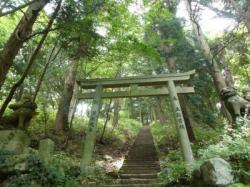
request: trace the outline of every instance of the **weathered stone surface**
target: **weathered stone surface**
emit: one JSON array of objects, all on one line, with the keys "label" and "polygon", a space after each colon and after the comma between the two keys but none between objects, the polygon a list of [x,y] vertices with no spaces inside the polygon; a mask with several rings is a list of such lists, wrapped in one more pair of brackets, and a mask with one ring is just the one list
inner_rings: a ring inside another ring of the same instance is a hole
[{"label": "weathered stone surface", "polygon": [[30,141],[29,138],[25,132],[21,130],[1,130],[0,133],[0,149],[8,150],[9,151],[13,151],[17,154],[19,154],[23,153],[25,149],[29,144]]},{"label": "weathered stone surface", "polygon": [[39,153],[42,158],[44,159],[45,163],[47,163],[47,164],[51,161],[52,155],[54,151],[54,142],[50,139],[44,139],[40,141],[39,149]]},{"label": "weathered stone surface", "polygon": [[12,175],[16,173],[21,173],[28,170],[27,159],[29,155],[27,154],[21,154],[17,155],[10,155],[5,157],[4,162],[3,160],[0,166],[0,176]]},{"label": "weathered stone surface", "polygon": [[232,183],[233,181],[233,176],[231,173],[231,167],[229,163],[224,160],[220,158],[213,158],[206,161],[202,164],[200,168],[201,172],[202,180],[206,185],[213,186],[226,186]]}]

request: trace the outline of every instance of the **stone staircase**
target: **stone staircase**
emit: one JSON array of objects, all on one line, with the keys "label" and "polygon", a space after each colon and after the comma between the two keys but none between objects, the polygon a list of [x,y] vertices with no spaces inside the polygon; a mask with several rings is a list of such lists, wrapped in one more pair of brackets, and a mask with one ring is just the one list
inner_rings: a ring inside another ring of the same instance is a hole
[{"label": "stone staircase", "polygon": [[149,126],[143,126],[138,134],[136,139],[128,154],[125,158],[125,160],[119,172],[120,178],[117,182],[119,184],[112,185],[108,185],[115,187],[158,187],[163,186],[157,178],[157,174],[160,170],[158,155],[154,144],[152,135]]}]

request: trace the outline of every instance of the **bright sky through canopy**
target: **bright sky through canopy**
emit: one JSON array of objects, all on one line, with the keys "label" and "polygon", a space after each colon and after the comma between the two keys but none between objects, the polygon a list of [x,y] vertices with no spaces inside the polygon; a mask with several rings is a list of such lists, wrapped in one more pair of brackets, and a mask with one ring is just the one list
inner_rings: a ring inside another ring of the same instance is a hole
[{"label": "bright sky through canopy", "polygon": [[[225,30],[229,30],[232,29],[235,24],[235,22],[233,19],[218,17],[215,12],[207,8],[203,7],[201,12],[200,23],[203,30],[206,35],[211,37],[222,34]],[[129,7],[130,12],[131,12],[136,15],[141,15],[148,10],[142,10],[146,8],[143,5],[143,1],[141,0],[134,0],[134,4],[133,2]],[[177,17],[181,18],[187,21],[186,23],[188,28],[190,27],[188,20],[188,15],[186,10],[184,1],[181,1],[178,6],[177,9]],[[217,8],[221,8],[222,5],[218,2],[212,4]]]},{"label": "bright sky through canopy", "polygon": [[[232,29],[235,24],[235,22],[233,19],[218,17],[215,12],[203,6],[200,15],[200,24],[204,32],[207,36],[214,36],[222,34],[224,31]],[[177,13],[177,17],[184,19],[187,21],[188,17],[187,11],[186,10],[184,1],[181,1],[178,6]],[[214,3],[213,5],[218,8],[220,8],[222,4],[218,3]],[[189,22],[187,22],[187,26],[190,27]]]}]

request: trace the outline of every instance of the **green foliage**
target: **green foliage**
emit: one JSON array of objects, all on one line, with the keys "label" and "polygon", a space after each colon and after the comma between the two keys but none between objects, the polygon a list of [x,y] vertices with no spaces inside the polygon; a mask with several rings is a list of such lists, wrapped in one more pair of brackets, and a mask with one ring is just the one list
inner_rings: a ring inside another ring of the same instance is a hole
[{"label": "green foliage", "polygon": [[164,146],[169,147],[167,148],[171,149],[170,144],[176,144],[177,142],[177,132],[174,123],[168,122],[168,124],[161,124],[157,122],[153,122],[150,127],[155,141],[159,147]]},{"label": "green foliage", "polygon": [[8,162],[8,159],[15,154],[13,151],[6,150],[4,149],[0,149],[0,168],[5,168],[10,166],[12,164]]},{"label": "green foliage", "polygon": [[28,172],[26,175],[18,174],[15,175],[10,178],[10,182],[9,186],[29,186],[33,183],[42,185],[43,186],[59,186],[63,185],[65,178],[62,172],[58,171],[56,167],[50,166],[46,166],[42,159],[38,156],[36,155],[32,155],[27,158],[27,162]]},{"label": "green foliage", "polygon": [[[35,155],[30,155],[24,160],[25,168],[28,169],[24,172],[17,172],[10,176],[10,181],[9,186],[13,187],[20,186],[30,186],[34,185],[51,186],[60,186],[69,185],[69,181],[75,181],[76,183],[80,181],[80,175],[79,160],[68,156],[64,153],[60,154],[58,153],[53,156],[53,159],[50,165],[46,165],[39,155],[33,154]],[[18,159],[19,155],[15,155],[14,153],[2,150],[1,149],[0,156],[0,168],[2,169],[4,168],[13,167],[13,163],[8,163],[13,160],[9,159],[14,156]]]},{"label": "green foliage", "polygon": [[181,184],[190,182],[191,178],[191,173],[187,173],[186,170],[186,164],[183,162],[178,161],[180,162],[171,163],[167,164],[167,165],[160,174],[160,178],[161,177],[163,181],[166,186],[170,186],[177,183],[181,183]]},{"label": "green foliage", "polygon": [[242,126],[237,129],[233,129],[226,125],[222,137],[221,135],[221,140],[215,144],[213,144],[209,145],[206,149],[202,149],[198,150],[198,156],[200,160],[205,160],[210,158],[219,157],[220,157],[230,162],[233,168],[234,173],[237,181],[241,180],[240,177],[241,179],[242,172],[250,172],[250,168],[248,164],[247,163],[249,162],[250,158],[250,137],[249,120],[246,124]]},{"label": "green foliage", "polygon": [[[136,120],[132,119],[128,119],[126,115],[126,118],[123,113],[123,111],[121,111],[121,113],[119,121],[119,126],[115,128],[113,128],[111,122],[109,123],[108,124],[106,131],[104,135],[104,138],[106,142],[109,142],[119,147],[121,147],[126,141],[131,139],[136,136],[136,135],[139,131],[141,127],[141,123]],[[103,129],[103,123],[102,123],[98,125],[98,136],[100,135]]]},{"label": "green foliage", "polygon": [[80,177],[79,178],[80,183],[84,185],[84,184],[88,184],[88,182],[96,182],[102,184],[106,183],[109,180],[105,173],[105,169],[101,167],[97,166],[92,166],[91,168],[92,172],[88,173],[89,174],[82,173]]},{"label": "green foliage", "polygon": [[[236,130],[229,129],[222,131],[219,112],[214,105],[218,101],[204,56],[198,48],[193,45],[195,40],[193,33],[185,31],[183,23],[175,15],[178,1],[144,1],[143,13],[132,13],[128,8],[133,2],[124,0],[94,1],[90,0],[82,1],[65,0],[53,26],[54,31],[51,31],[44,45],[36,59],[36,63],[30,72],[24,83],[18,90],[13,98],[18,99],[24,91],[33,92],[46,61],[50,55],[51,50],[54,46],[59,50],[59,54],[49,66],[43,81],[37,100],[38,106],[38,113],[32,121],[29,130],[31,136],[36,137],[37,143],[40,136],[49,136],[60,139],[60,143],[65,137],[58,137],[53,134],[55,116],[63,85],[65,74],[69,66],[69,61],[79,61],[78,76],[83,78],[120,77],[135,75],[151,75],[196,69],[197,75],[190,81],[195,87],[195,94],[187,96],[187,102],[196,123],[192,126],[195,132],[196,141],[192,146],[197,161],[196,166],[206,159],[219,156],[231,162],[238,179],[241,172],[249,173],[249,169],[246,163],[250,160],[249,131],[246,127]],[[106,180],[103,168],[93,167],[95,172],[88,176],[80,176],[79,167],[80,145],[88,127],[88,117],[77,115],[74,120],[72,129],[69,133],[78,144],[69,151],[70,155],[64,152],[58,152],[53,157],[53,164],[46,166],[40,158],[36,156],[29,157],[27,163],[30,169],[26,175],[20,174],[11,177],[12,185],[23,186],[33,183],[38,183],[44,186],[54,186],[58,185],[75,186],[89,182]],[[249,36],[244,34],[245,30],[241,28],[235,31],[223,34],[221,38],[214,38],[210,43],[213,52],[217,52],[226,45],[220,54],[216,54],[215,59],[223,63],[218,65],[223,69],[226,64],[237,77],[237,85],[246,86],[250,84],[249,47]],[[166,184],[170,184],[189,180],[189,176],[184,171],[186,166],[181,161],[181,153],[179,148],[176,129],[172,115],[169,114],[166,125],[154,121],[151,125],[151,130],[161,153],[161,158],[164,170],[161,175]],[[121,109],[120,114],[119,126],[114,128],[109,119],[104,138],[105,145],[120,148],[126,142],[131,142],[141,127],[141,113],[149,118],[153,110],[154,99],[138,98],[140,99],[128,99],[129,107]],[[41,35],[37,35],[26,42],[15,59],[15,64],[12,68],[4,85],[1,90],[0,98],[4,99],[13,84],[20,76]],[[23,13],[17,13],[13,16],[0,17],[0,50],[2,49]],[[46,9],[39,17],[34,26],[34,33],[42,31],[50,17]],[[9,167],[13,164],[8,162],[9,158],[15,153],[0,150],[0,167]],[[15,5],[22,4],[24,0],[12,2],[5,0],[0,5],[0,11],[11,8]],[[235,16],[232,8],[226,1],[222,1],[223,8],[230,16]],[[98,123],[97,138],[101,135],[105,119],[101,116]],[[240,7],[246,10],[247,1],[239,1]],[[206,6],[214,1],[204,0],[199,1]],[[171,110],[166,106],[165,110],[170,114]],[[84,102],[90,104],[89,100]],[[113,117],[111,112],[110,120]],[[233,38],[232,42],[227,42]]]},{"label": "green foliage", "polygon": [[238,183],[237,184],[233,184],[228,187],[249,187],[250,185]]},{"label": "green foliage", "polygon": [[52,109],[48,109],[47,107],[45,111],[43,107],[39,107],[37,111],[37,115],[35,115],[31,122],[31,124],[33,125],[29,126],[29,132],[35,134],[45,134],[50,131],[50,130],[54,128],[54,121],[56,114],[56,112]]}]

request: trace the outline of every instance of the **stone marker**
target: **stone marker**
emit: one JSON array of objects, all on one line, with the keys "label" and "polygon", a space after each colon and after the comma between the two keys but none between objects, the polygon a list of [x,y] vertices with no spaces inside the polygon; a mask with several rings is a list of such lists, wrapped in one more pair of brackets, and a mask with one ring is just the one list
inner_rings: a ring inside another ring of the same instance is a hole
[{"label": "stone marker", "polygon": [[54,141],[53,141],[50,139],[44,139],[40,141],[39,149],[39,153],[40,155],[44,160],[47,165],[50,161],[51,161],[53,152],[54,152]]},{"label": "stone marker", "polygon": [[22,154],[24,151],[28,146],[30,141],[29,138],[25,132],[21,130],[1,130],[0,133],[0,149],[8,150],[9,151],[13,151],[17,154]]},{"label": "stone marker", "polygon": [[202,180],[207,186],[227,186],[233,182],[233,176],[231,173],[231,167],[229,163],[224,160],[220,158],[213,158],[206,161],[202,164],[200,168]]}]

